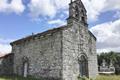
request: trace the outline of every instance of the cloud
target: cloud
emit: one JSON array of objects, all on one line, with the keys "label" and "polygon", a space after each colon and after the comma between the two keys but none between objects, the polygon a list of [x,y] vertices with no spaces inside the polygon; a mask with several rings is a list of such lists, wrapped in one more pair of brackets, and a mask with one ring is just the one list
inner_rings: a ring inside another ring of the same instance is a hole
[{"label": "cloud", "polygon": [[110,51],[114,51],[119,52],[120,50],[120,41],[119,43],[120,37],[120,19],[117,20],[113,22],[108,22],[100,24],[99,24],[95,26],[90,29],[94,34],[97,38],[97,51],[99,52],[103,52],[103,51],[107,52]]},{"label": "cloud", "polygon": [[58,9],[67,9],[68,7],[69,2],[70,4],[70,0],[52,0],[52,2],[53,2],[55,7]]},{"label": "cloud", "polygon": [[[68,11],[68,6],[70,5],[68,5],[70,2],[70,0],[31,0],[31,1],[28,7],[30,8],[30,12],[31,16],[36,17],[43,16],[52,17],[52,18],[56,17],[56,14],[60,12],[62,12],[62,13],[66,11]],[[120,6],[119,3],[120,5],[120,0],[99,0],[101,1],[95,0],[82,0],[82,1],[84,4],[87,10],[88,17],[89,21],[96,21],[101,13],[102,13],[113,10],[120,10]]]},{"label": "cloud", "polygon": [[25,7],[22,2],[22,0],[12,0],[10,1],[12,2],[8,3],[9,0],[0,0],[0,12],[5,13],[10,13],[14,12],[14,13],[18,14],[22,13],[25,9]]},{"label": "cloud", "polygon": [[105,4],[106,0],[99,0],[101,1],[95,0],[82,0],[86,8],[89,21],[95,21],[99,18],[98,17],[101,13],[105,7]]},{"label": "cloud", "polygon": [[54,17],[56,14],[56,9],[53,4],[50,0],[31,0],[30,4],[28,5],[30,9],[30,14],[31,16],[37,18],[35,17],[43,16]]},{"label": "cloud", "polygon": [[120,10],[120,6],[119,3],[120,5],[120,0],[106,0],[105,7],[103,11],[116,10]]},{"label": "cloud", "polygon": [[120,10],[120,6],[119,3],[120,5],[120,0],[99,0],[101,1],[95,0],[82,0],[86,8],[88,13],[87,12],[89,21],[94,21],[98,20],[99,16],[100,15],[102,15],[100,14],[108,11],[111,11]]},{"label": "cloud", "polygon": [[12,39],[8,39],[0,37],[0,54],[5,54],[10,53],[12,48],[11,49],[10,42],[15,41]]},{"label": "cloud", "polygon": [[15,40],[10,39],[0,38],[0,43],[5,44],[7,44]]},{"label": "cloud", "polygon": [[68,3],[71,1],[69,0],[31,0],[31,1],[28,5],[30,12],[30,16],[31,14],[32,18],[37,18],[41,16],[49,17],[52,18],[56,17],[56,14],[60,12],[63,12],[68,10]]},{"label": "cloud", "polygon": [[0,42],[0,53],[2,54],[6,54],[11,52],[11,46],[8,44],[1,44]]},{"label": "cloud", "polygon": [[[27,10],[28,8],[30,12],[29,13],[32,18],[39,18],[41,16],[52,18],[55,18],[57,16],[58,18],[57,14],[60,13],[68,12],[68,6],[70,5],[68,5],[70,2],[70,0],[30,0],[30,3],[28,3],[28,7]],[[87,10],[88,20],[90,21],[94,21],[98,20],[98,19],[102,12],[103,13],[109,11],[118,10],[116,11],[120,10],[120,0],[99,0],[101,1],[95,0],[82,0],[82,1],[84,4]],[[9,0],[0,0],[0,12],[8,13],[12,13],[13,12],[17,14],[19,14],[23,12],[25,12],[23,11],[27,8],[26,7],[22,2],[22,0],[12,0],[10,1],[12,2],[8,3]],[[67,15],[68,15],[67,13],[64,17]]]},{"label": "cloud", "polygon": [[48,24],[52,25],[53,24],[58,24],[60,26],[61,25],[65,25],[66,23],[66,22],[59,19],[55,20],[48,21]]}]

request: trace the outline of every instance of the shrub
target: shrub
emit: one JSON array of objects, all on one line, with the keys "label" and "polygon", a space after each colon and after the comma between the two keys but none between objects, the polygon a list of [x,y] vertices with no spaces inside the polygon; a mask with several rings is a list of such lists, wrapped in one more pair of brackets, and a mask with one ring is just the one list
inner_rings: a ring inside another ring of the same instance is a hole
[{"label": "shrub", "polygon": [[93,79],[85,77],[82,77],[78,76],[78,80],[93,80]]}]

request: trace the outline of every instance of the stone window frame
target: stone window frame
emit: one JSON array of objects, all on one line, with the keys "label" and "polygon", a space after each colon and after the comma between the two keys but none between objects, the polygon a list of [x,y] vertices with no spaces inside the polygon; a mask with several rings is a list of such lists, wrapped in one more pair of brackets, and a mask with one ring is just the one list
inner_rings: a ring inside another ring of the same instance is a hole
[{"label": "stone window frame", "polygon": [[81,53],[83,54],[79,55],[78,60],[79,67],[79,71],[81,74],[81,68],[80,67],[81,61],[84,61],[80,58],[82,58],[82,55],[87,63],[86,62],[87,67],[86,65],[87,69],[86,67],[87,71],[86,76],[84,76],[80,74],[79,75],[81,77],[89,77],[89,73],[88,64],[88,58],[86,54],[85,53]]},{"label": "stone window frame", "polygon": [[[26,62],[27,64],[27,74],[30,74],[29,73],[29,67],[30,61],[28,57],[24,56],[22,59],[22,76],[24,76],[24,66]],[[29,75],[27,75],[27,76],[28,76]]]}]

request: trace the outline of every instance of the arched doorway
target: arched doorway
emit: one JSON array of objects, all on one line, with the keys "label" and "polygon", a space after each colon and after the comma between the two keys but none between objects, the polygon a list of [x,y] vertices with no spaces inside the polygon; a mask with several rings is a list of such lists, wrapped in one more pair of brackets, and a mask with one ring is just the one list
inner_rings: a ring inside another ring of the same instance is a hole
[{"label": "arched doorway", "polygon": [[82,77],[86,76],[84,77],[89,77],[88,72],[88,61],[85,55],[81,55],[80,59],[79,60],[79,68],[80,76]]},{"label": "arched doorway", "polygon": [[29,62],[29,61],[27,57],[23,57],[23,77],[27,77],[28,75]]}]

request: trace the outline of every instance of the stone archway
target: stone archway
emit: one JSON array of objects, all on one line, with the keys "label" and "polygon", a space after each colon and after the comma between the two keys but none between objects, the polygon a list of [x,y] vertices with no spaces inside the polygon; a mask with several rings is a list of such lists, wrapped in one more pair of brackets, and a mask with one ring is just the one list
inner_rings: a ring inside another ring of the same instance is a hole
[{"label": "stone archway", "polygon": [[86,76],[84,77],[89,77],[89,76],[88,73],[89,75],[88,71],[89,73],[88,68],[88,60],[86,56],[85,55],[81,55],[79,61],[79,68],[80,76],[82,77]]}]

